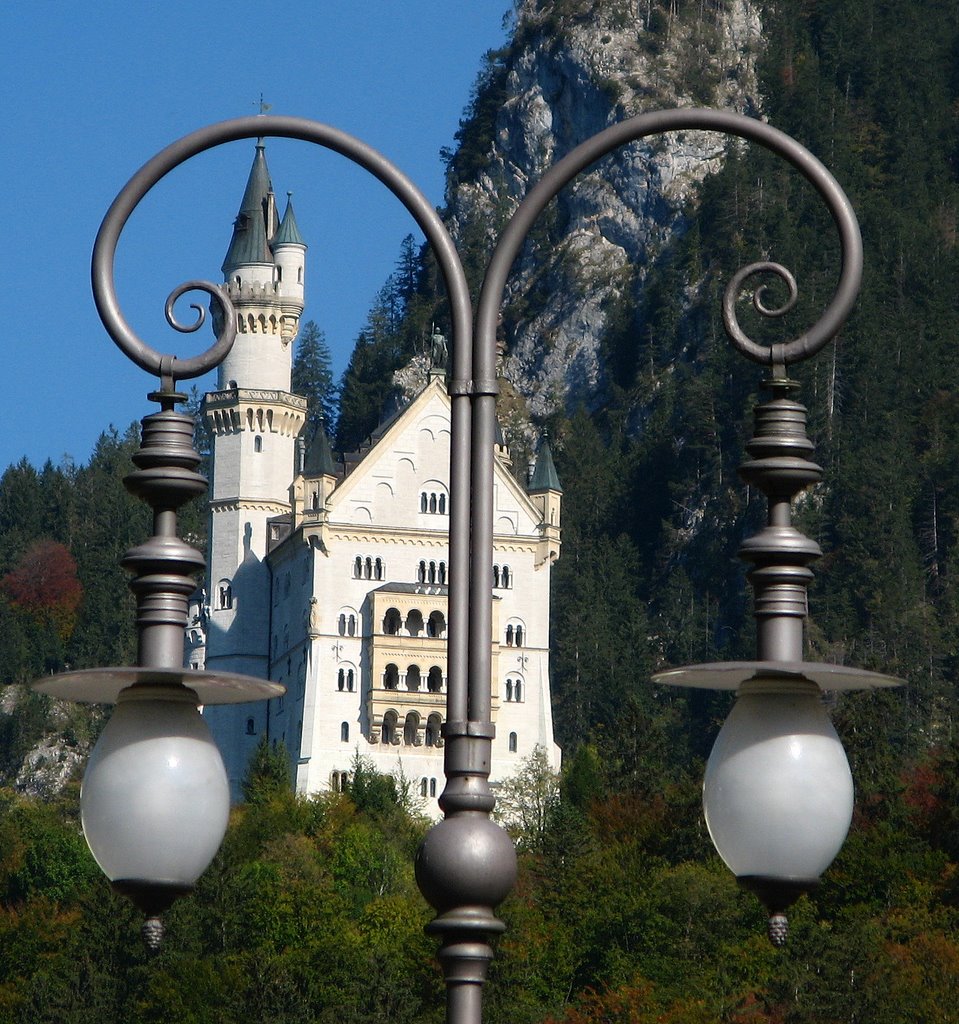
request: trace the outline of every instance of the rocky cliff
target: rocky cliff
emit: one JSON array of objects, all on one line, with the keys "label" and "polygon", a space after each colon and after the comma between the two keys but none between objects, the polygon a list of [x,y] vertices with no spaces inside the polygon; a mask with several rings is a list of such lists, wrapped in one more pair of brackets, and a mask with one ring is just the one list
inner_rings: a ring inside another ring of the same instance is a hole
[{"label": "rocky cliff", "polygon": [[[760,106],[755,67],[762,42],[759,6],[746,0],[555,2],[524,0],[516,5],[514,39],[507,49],[491,56],[459,138],[461,148],[450,160],[449,212],[452,229],[464,246],[484,243],[488,251],[507,217],[546,168],[593,133],[643,111],[676,106],[706,106],[754,113]],[[526,399],[534,417],[602,400],[605,381],[600,349],[611,306],[628,289],[641,292],[646,268],[688,217],[700,182],[722,165],[727,140],[712,133],[691,132],[656,138],[622,149],[570,185],[544,214],[512,275],[507,291],[505,376]]]}]

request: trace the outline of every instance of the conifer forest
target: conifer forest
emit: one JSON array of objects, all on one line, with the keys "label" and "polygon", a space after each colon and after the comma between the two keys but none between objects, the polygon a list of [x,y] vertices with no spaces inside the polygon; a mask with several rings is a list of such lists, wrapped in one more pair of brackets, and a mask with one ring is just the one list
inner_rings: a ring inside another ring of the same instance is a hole
[{"label": "conifer forest", "polygon": [[[791,910],[789,943],[776,950],[765,939],[765,914],[715,855],[701,815],[703,764],[733,699],[726,693],[652,687],[649,675],[665,666],[753,657],[754,628],[739,544],[762,524],[766,504],[738,479],[761,374],[732,350],[721,326],[721,290],[739,267],[770,252],[794,271],[802,296],[793,317],[811,323],[833,288],[838,247],[826,212],[790,170],[762,151],[732,146],[722,169],[704,181],[673,239],[642,271],[642,287],[622,287],[598,342],[605,375],[598,392],[524,420],[522,395],[504,380],[501,419],[521,476],[545,427],[563,486],[563,552],[553,571],[552,665],[555,726],[565,765],[557,778],[535,754],[502,790],[499,812],[520,849],[520,881],[498,912],[509,927],[498,943],[486,997],[489,1024],[955,1024],[959,1011],[959,311],[959,7],[941,0],[785,0],[760,6],[763,40],[757,67],[762,116],[822,158],[849,195],[861,224],[867,265],[860,301],[836,341],[796,370],[824,480],[797,503],[799,527],[822,546],[811,591],[806,657],[890,673],[908,681],[900,690],[836,695],[830,708],[856,780],[856,812],[848,840],[818,889]],[[134,428],[105,432],[86,465],[10,465],[0,480],[0,1023],[440,1024],[445,999],[433,941],[422,930],[433,914],[413,883],[412,857],[428,826],[403,782],[375,774],[357,755],[347,793],[294,797],[282,752],[259,750],[223,847],[196,891],[169,912],[165,947],[153,958],[139,944],[137,912],[112,893],[87,851],[77,819],[81,762],[103,723],[100,714],[31,694],[29,681],[64,668],[134,662],[133,608],[119,557],[150,533],[147,509],[122,489],[139,436]],[[409,237],[369,315],[342,380],[334,383],[317,310],[293,374],[341,451],[357,447],[395,396],[393,373],[421,354],[432,324],[447,324],[445,301],[432,261]],[[479,178],[519,53],[556,46],[570,29],[603,15],[634,19],[653,50],[682,22],[702,47],[727,0],[528,0],[514,5],[512,42],[487,54],[446,162],[451,191]],[[484,224],[457,224],[465,265],[478,281],[490,252]],[[504,346],[538,300],[536,280],[503,310]],[[180,532],[202,546],[206,512],[200,503],[184,511]],[[557,215],[528,244],[547,251],[564,229]],[[43,758],[71,763],[70,783],[53,786]],[[643,83],[612,82],[609,94]]]}]

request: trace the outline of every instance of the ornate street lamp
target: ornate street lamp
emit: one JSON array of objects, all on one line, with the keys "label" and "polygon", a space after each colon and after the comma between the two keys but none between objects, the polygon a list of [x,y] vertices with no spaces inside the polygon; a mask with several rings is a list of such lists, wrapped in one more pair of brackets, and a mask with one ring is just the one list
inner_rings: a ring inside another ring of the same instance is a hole
[{"label": "ornate street lamp", "polygon": [[[159,153],[133,177],[107,213],[94,250],[93,281],[98,310],[111,337],[139,366],[160,377],[160,412],[144,419],[143,443],[127,485],[154,508],[154,537],[125,556],[138,602],[139,667],[68,673],[38,684],[42,691],[70,699],[119,702],[92,758],[82,792],[84,828],[95,855],[113,883],[147,911],[152,936],[156,914],[193,883],[215,851],[227,819],[224,771],[196,712],[196,704],[249,700],[280,694],[282,688],[262,680],[180,669],[188,600],[203,559],[176,536],[176,509],[206,486],[197,473],[190,418],[176,412],[175,381],[197,376],[221,362],[234,339],[234,312],[225,291],[213,283],[191,282],[178,288],[167,301],[167,320],[179,331],[197,330],[176,322],[172,304],[191,289],[208,293],[218,314],[218,341],[204,355],[185,360],[159,354],[136,337],[121,314],[112,281],[117,237],[138,202],[166,173],[200,152],[228,142],[262,136],[294,138],[331,149],[372,173],[404,204],[428,239],[445,281],[452,321],[448,390],[451,400],[449,678],[444,757],[447,783],[439,803],[446,817],[431,830],[416,857],[416,880],[438,915],[427,929],[441,938],[440,957],[447,983],[447,1015],[452,1024],[479,1024],[492,937],[504,928],[493,912],[516,880],[516,855],[506,832],[490,821],[492,573],[496,354],[495,332],[508,273],[534,221],[552,197],[583,169],[623,145],[666,131],[707,130],[751,139],[785,158],[816,187],[832,212],[843,250],[838,291],[817,324],[794,341],[764,349],[744,336],[733,307],[747,279],[768,271],[787,283],[792,297],[786,307],[770,311],[756,288],[753,305],[766,316],[782,315],[796,296],[791,274],[776,263],[751,264],[732,278],[724,302],[724,318],[733,343],[749,358],[769,367],[773,399],[757,408],[757,427],[742,474],[770,498],[769,526],[742,547],[755,589],[760,651],[756,662],[700,666],[661,673],[657,682],[738,689],[738,702],[717,744],[705,781],[710,832],[731,869],[769,905],[778,939],[782,909],[826,868],[848,828],[852,793],[848,765],[821,707],[820,690],[892,685],[896,680],[831,665],[807,665],[802,660],[802,625],[806,610],[807,564],[820,552],[790,524],[789,502],[821,473],[809,460],[803,409],[789,397],[795,387],[785,367],[816,352],[840,328],[857,294],[863,261],[858,226],[844,194],[826,169],[795,141],[761,122],[731,113],[689,109],[645,114],[605,130],[573,150],[531,189],[506,226],[488,267],[479,301],[474,340],[468,288],[453,242],[429,202],[395,166],[357,139],[314,121],[264,115],[220,123],[193,133]],[[185,832],[182,815],[192,809],[206,830],[170,855]]]}]

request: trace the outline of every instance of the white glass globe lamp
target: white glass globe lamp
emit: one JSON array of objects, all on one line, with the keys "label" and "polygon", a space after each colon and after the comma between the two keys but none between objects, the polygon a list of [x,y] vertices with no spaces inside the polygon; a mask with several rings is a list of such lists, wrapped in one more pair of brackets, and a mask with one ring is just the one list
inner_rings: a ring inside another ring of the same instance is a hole
[{"label": "white glass globe lamp", "polygon": [[779,946],[786,938],[785,909],[802,893],[813,889],[840,849],[849,829],[853,807],[853,783],[845,753],[823,705],[821,688],[809,680],[770,677],[743,681],[735,704],[717,738],[707,765],[704,783],[704,814],[716,850],[743,886],[755,892],[770,912],[770,938]]}]

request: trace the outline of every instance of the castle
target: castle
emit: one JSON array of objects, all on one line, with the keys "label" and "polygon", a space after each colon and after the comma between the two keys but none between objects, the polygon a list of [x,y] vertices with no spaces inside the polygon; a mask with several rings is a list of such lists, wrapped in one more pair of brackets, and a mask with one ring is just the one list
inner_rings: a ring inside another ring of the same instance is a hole
[{"label": "castle", "polygon": [[[204,713],[222,753],[235,797],[253,752],[263,737],[288,749],[296,791],[307,794],[345,787],[357,752],[382,772],[403,777],[433,817],[444,782],[441,726],[445,717],[449,499],[450,407],[442,371],[434,370],[413,402],[380,425],[359,451],[336,462],[322,426],[308,444],[298,440],[306,422],[307,400],[290,392],[293,344],[304,305],[305,246],[289,198],[281,219],[260,139],[222,270],[239,321],[235,345],[220,367],[217,390],[204,396],[204,416],[212,442],[208,579],[187,631],[188,665],[265,677],[286,684],[286,695],[265,703],[208,708]],[[510,776],[537,745],[557,768],[560,754],[553,740],[549,675],[549,587],[552,562],[559,556],[561,490],[547,442],[543,442],[527,488],[513,478],[506,444],[495,445],[492,717],[495,725],[491,782]]]}]

